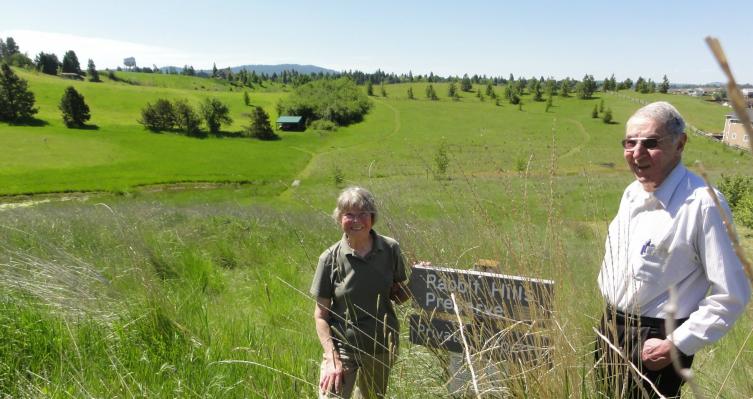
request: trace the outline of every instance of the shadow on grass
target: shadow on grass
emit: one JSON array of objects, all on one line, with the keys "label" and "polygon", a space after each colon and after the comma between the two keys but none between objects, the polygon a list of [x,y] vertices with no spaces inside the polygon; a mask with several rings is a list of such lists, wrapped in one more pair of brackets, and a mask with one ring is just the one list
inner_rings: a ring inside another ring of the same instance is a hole
[{"label": "shadow on grass", "polygon": [[31,117],[33,118],[27,118],[21,119],[14,121],[8,122],[9,125],[14,126],[24,126],[41,127],[49,125],[47,121]]}]

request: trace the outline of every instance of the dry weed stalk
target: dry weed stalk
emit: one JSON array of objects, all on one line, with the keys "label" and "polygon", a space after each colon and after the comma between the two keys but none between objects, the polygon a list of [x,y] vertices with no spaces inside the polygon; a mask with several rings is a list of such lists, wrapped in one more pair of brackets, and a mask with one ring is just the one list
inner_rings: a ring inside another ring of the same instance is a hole
[{"label": "dry weed stalk", "polygon": [[454,293],[451,293],[451,297],[453,304],[454,311],[458,321],[459,326],[459,330],[462,342],[466,356],[466,361],[470,371],[473,385],[476,396],[480,397],[476,375],[473,366],[470,355],[470,350],[467,343],[465,336],[463,324],[457,304]]},{"label": "dry weed stalk", "polygon": [[666,397],[661,394],[651,380],[643,374],[641,372],[639,368],[632,363],[628,357],[605,336],[600,333],[598,329],[594,327],[592,329],[597,336],[601,339],[616,353],[632,368],[635,373],[630,373],[631,377],[634,379],[637,386],[645,397],[650,397],[648,393],[638,379],[639,377],[648,383],[657,395],[662,399],[666,399]]}]

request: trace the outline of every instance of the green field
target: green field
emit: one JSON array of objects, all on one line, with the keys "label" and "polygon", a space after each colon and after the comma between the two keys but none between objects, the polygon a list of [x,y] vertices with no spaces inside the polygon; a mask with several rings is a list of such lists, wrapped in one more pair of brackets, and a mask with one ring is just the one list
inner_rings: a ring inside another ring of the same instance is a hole
[{"label": "green field", "polygon": [[[312,325],[313,302],[306,294],[319,253],[340,236],[329,216],[339,189],[348,184],[366,185],[378,197],[382,217],[375,229],[398,239],[409,261],[429,260],[436,264],[468,269],[478,259],[498,259],[503,273],[556,280],[553,370],[534,370],[522,378],[510,371],[506,393],[515,397],[598,398],[592,379],[594,326],[601,305],[595,281],[601,259],[606,225],[616,210],[622,190],[631,181],[619,144],[627,117],[640,105],[633,101],[666,99],[676,105],[690,124],[707,131],[721,131],[727,109],[692,97],[627,92],[599,94],[592,100],[555,97],[552,109],[523,95],[523,108],[462,92],[460,102],[447,99],[447,84],[433,84],[441,101],[424,99],[425,83],[386,85],[388,97],[371,97],[373,107],[362,122],[330,132],[281,132],[282,140],[271,142],[229,137],[192,138],[170,133],[152,134],[137,123],[142,106],[159,98],[188,98],[193,104],[212,96],[228,104],[235,123],[222,129],[227,133],[239,131],[246,122],[242,91],[216,80],[178,76],[122,73],[122,77],[139,84],[74,82],[17,70],[36,94],[40,126],[0,125],[0,203],[51,200],[33,207],[0,207],[0,263],[6,266],[0,273],[0,391],[14,397],[314,397],[321,349]],[[750,336],[753,326],[752,307],[724,340],[696,356],[694,369],[705,396],[753,397]],[[444,356],[408,343],[404,325],[400,360],[389,393],[395,398],[444,396]],[[698,159],[713,178],[730,173],[749,174],[751,155],[692,134],[683,160],[694,169]],[[66,86],[72,84],[86,97],[96,129],[77,130],[64,127],[56,106]],[[275,104],[290,88],[271,86],[249,90],[252,104],[261,106],[276,120]],[[616,123],[607,126],[590,112],[602,100],[613,112]],[[448,150],[447,173],[438,176],[436,157],[441,146]],[[414,311],[406,306],[399,311],[403,318]],[[408,86],[412,87],[417,99],[407,99]],[[750,251],[750,232],[742,231]]]}]

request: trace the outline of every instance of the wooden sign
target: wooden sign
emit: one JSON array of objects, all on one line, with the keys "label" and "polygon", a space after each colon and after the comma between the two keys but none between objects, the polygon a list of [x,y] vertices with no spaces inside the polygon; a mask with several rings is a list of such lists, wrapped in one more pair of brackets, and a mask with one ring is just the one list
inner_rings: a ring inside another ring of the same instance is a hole
[{"label": "wooden sign", "polygon": [[[549,340],[545,337],[537,336],[533,334],[511,330],[501,333],[492,327],[477,323],[465,323],[464,327],[467,336],[474,337],[465,343],[475,352],[493,347],[494,353],[503,358],[498,360],[507,360],[511,359],[529,362],[546,356],[549,348]],[[446,350],[451,352],[462,353],[464,348],[458,329],[458,322],[436,318],[427,321],[417,314],[410,315],[410,331],[409,338],[412,343]]]},{"label": "wooden sign", "polygon": [[537,315],[547,316],[552,308],[554,281],[474,271],[417,265],[412,268],[409,287],[418,306],[429,312],[455,313],[450,293],[455,293],[460,314],[523,321]]}]

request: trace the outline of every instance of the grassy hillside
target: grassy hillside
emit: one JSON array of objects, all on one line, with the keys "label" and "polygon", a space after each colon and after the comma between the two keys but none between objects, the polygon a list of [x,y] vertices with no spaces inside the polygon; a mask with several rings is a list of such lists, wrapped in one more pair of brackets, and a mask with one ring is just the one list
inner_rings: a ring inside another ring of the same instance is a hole
[{"label": "grassy hillside", "polygon": [[[468,269],[478,259],[498,259],[502,273],[556,280],[554,323],[542,328],[553,344],[552,368],[519,369],[514,364],[500,363],[504,388],[489,388],[494,396],[548,398],[599,398],[592,373],[595,320],[602,306],[595,282],[603,253],[606,224],[616,211],[620,194],[632,178],[624,164],[619,143],[626,120],[642,100],[667,99],[677,105],[691,124],[710,131],[718,118],[720,129],[726,109],[688,97],[621,92],[586,101],[555,97],[551,110],[523,95],[523,108],[463,93],[459,102],[446,99],[447,84],[434,85],[441,101],[425,100],[423,84],[387,85],[388,97],[372,96],[373,108],[362,122],[331,133],[284,133],[281,141],[269,143],[243,139],[209,137],[205,139],[150,133],[135,122],[142,104],[160,97],[188,98],[195,103],[208,96],[227,102],[236,121],[226,131],[241,129],[242,93],[209,87],[206,80],[177,76],[130,74],[127,78],[144,84],[74,82],[91,107],[96,130],[65,129],[55,106],[69,81],[20,71],[36,93],[44,126],[0,126],[0,194],[109,189],[126,195],[97,194],[92,197],[0,210],[0,388],[11,397],[315,397],[321,350],[312,325],[313,300],[307,294],[318,255],[342,234],[329,216],[339,189],[348,184],[366,185],[378,198],[381,215],[375,229],[399,240],[408,261],[429,260],[435,264]],[[753,308],[749,306],[746,315],[719,344],[696,355],[694,370],[706,397],[750,397],[753,393],[748,377],[753,371],[747,359]],[[393,373],[389,395],[398,398],[446,397],[447,356],[408,343],[405,319],[416,310],[405,305],[398,310],[403,323],[400,359]],[[685,154],[686,165],[701,159],[712,175],[750,170],[751,156],[701,137],[691,136]],[[183,181],[218,182],[251,181],[255,184],[221,186],[215,189],[153,190],[138,185]],[[274,115],[274,104],[285,92],[252,91],[251,100]],[[614,111],[615,125],[591,118],[591,109],[602,100]],[[447,172],[439,175],[436,160],[440,148],[446,148]],[[408,86],[412,87],[417,99],[407,99]],[[751,232],[742,230],[749,247]]]}]

